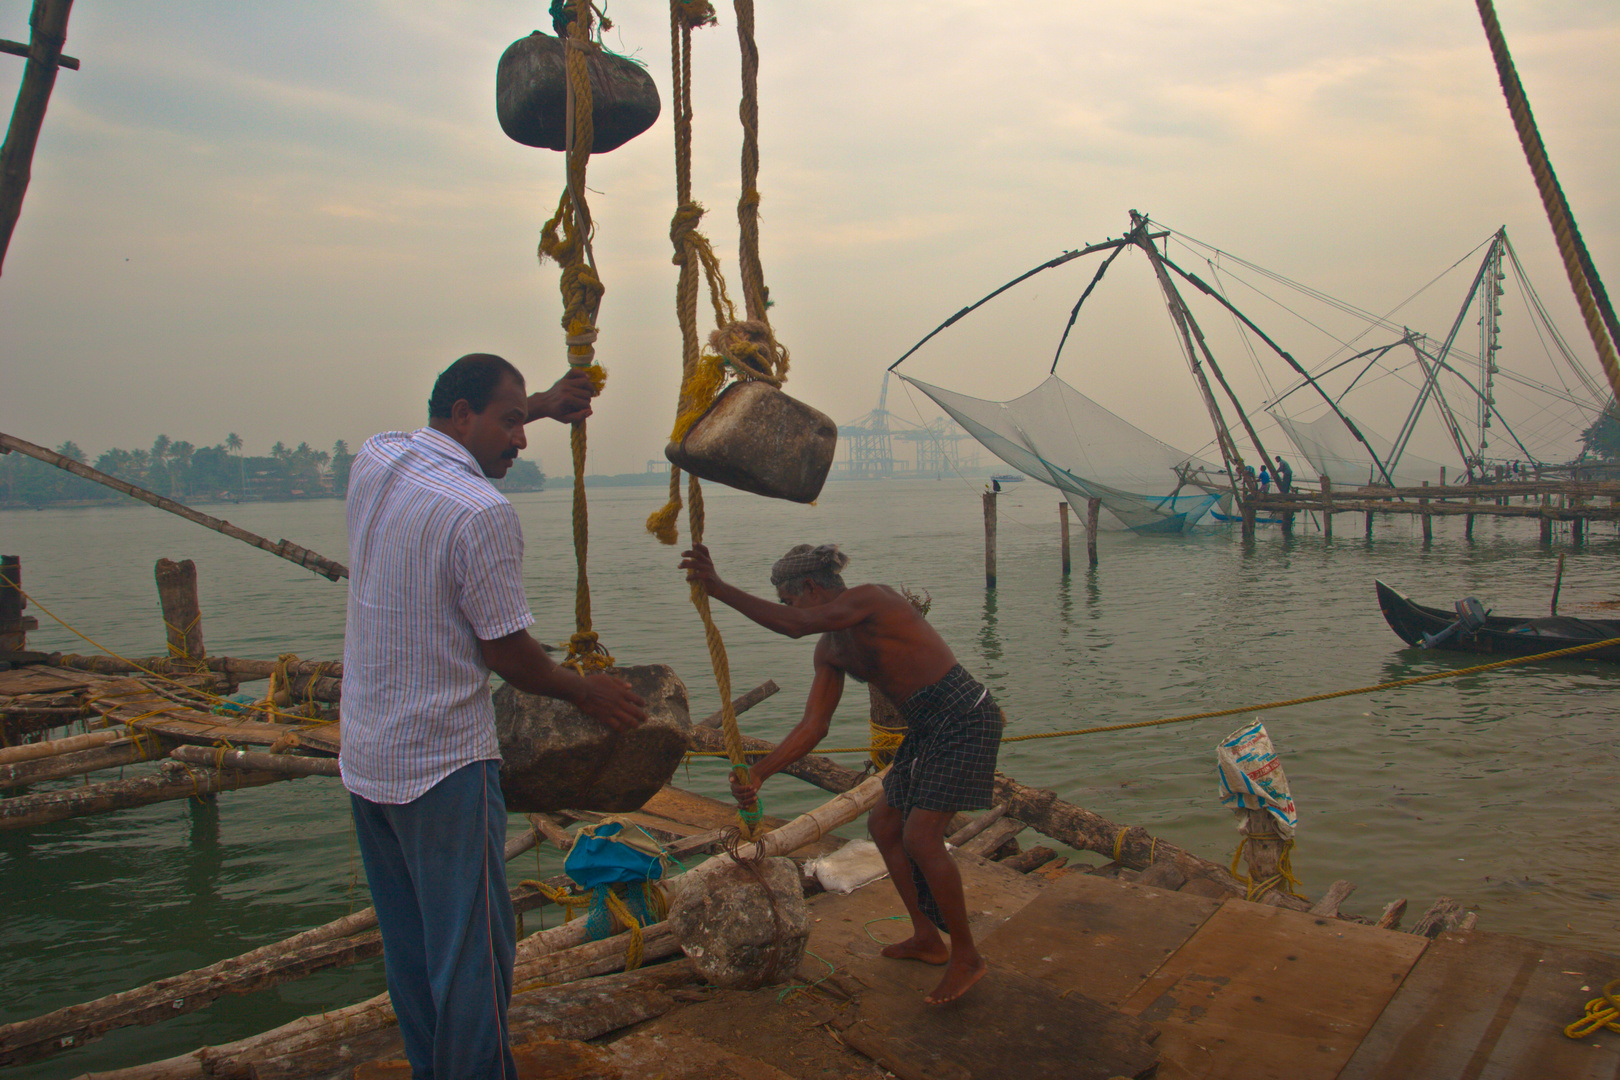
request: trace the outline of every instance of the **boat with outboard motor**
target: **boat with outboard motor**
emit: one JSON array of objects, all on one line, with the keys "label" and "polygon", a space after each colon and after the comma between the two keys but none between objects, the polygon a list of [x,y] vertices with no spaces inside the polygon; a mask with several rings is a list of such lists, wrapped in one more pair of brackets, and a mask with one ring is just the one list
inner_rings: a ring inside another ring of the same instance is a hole
[{"label": "boat with outboard motor", "polygon": [[1519,617],[1493,615],[1472,597],[1458,602],[1455,612],[1420,605],[1380,580],[1375,582],[1379,605],[1389,626],[1409,645],[1500,656],[1526,656],[1613,639],[1614,644],[1577,654],[1571,658],[1620,662],[1620,620],[1581,619],[1569,616]]}]

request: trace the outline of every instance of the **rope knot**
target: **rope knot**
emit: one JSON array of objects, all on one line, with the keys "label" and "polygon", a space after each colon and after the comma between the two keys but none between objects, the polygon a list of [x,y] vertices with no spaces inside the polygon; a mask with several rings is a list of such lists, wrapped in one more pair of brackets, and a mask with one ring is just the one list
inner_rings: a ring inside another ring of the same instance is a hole
[{"label": "rope knot", "polygon": [[570,668],[581,674],[605,670],[615,665],[615,660],[600,643],[596,632],[588,629],[575,632],[570,638],[567,655],[562,665]]},{"label": "rope knot", "polygon": [[672,261],[678,265],[684,261],[686,248],[706,212],[702,205],[693,200],[682,204],[677,208],[672,218],[669,234],[675,251]]},{"label": "rope knot", "polygon": [[718,23],[717,15],[710,0],[676,0],[672,5],[672,14],[679,24],[689,29],[698,29]]},{"label": "rope knot", "polygon": [[749,319],[736,321],[712,332],[709,337],[709,344],[742,379],[765,381],[774,386],[780,387],[787,362],[787,351],[775,339],[768,324],[762,320]]}]

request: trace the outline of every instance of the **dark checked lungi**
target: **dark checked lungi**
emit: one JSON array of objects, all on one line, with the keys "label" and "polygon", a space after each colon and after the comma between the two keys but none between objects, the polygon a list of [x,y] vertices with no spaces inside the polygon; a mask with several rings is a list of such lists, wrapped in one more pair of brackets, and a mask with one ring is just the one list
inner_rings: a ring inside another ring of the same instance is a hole
[{"label": "dark checked lungi", "polygon": [[[940,680],[915,692],[899,706],[908,729],[884,782],[885,800],[904,815],[915,809],[949,812],[988,808],[992,803],[995,769],[1004,723],[1002,712],[986,690],[957,663]],[[911,869],[922,912],[943,930],[943,920],[927,882],[913,860]]]}]

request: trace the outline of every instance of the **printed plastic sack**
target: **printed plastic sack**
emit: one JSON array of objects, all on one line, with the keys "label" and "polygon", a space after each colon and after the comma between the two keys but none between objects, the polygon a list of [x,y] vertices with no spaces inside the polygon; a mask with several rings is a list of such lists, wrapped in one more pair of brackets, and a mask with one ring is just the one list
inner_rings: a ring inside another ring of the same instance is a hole
[{"label": "printed plastic sack", "polygon": [[[1235,811],[1264,809],[1275,819],[1278,834],[1285,838],[1292,837],[1297,827],[1297,810],[1279,759],[1263,724],[1258,720],[1237,730],[1216,746],[1221,789],[1221,803]],[[1239,826],[1240,830],[1246,825],[1246,818]]]}]

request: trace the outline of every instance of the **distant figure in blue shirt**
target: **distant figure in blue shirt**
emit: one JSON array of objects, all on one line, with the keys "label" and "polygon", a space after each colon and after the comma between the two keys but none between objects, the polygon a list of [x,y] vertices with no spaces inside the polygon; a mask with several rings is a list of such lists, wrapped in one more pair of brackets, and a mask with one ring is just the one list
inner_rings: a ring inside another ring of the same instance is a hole
[{"label": "distant figure in blue shirt", "polygon": [[1266,465],[1262,464],[1258,476],[1259,487],[1261,494],[1265,494],[1269,492],[1270,482],[1270,474]]}]

